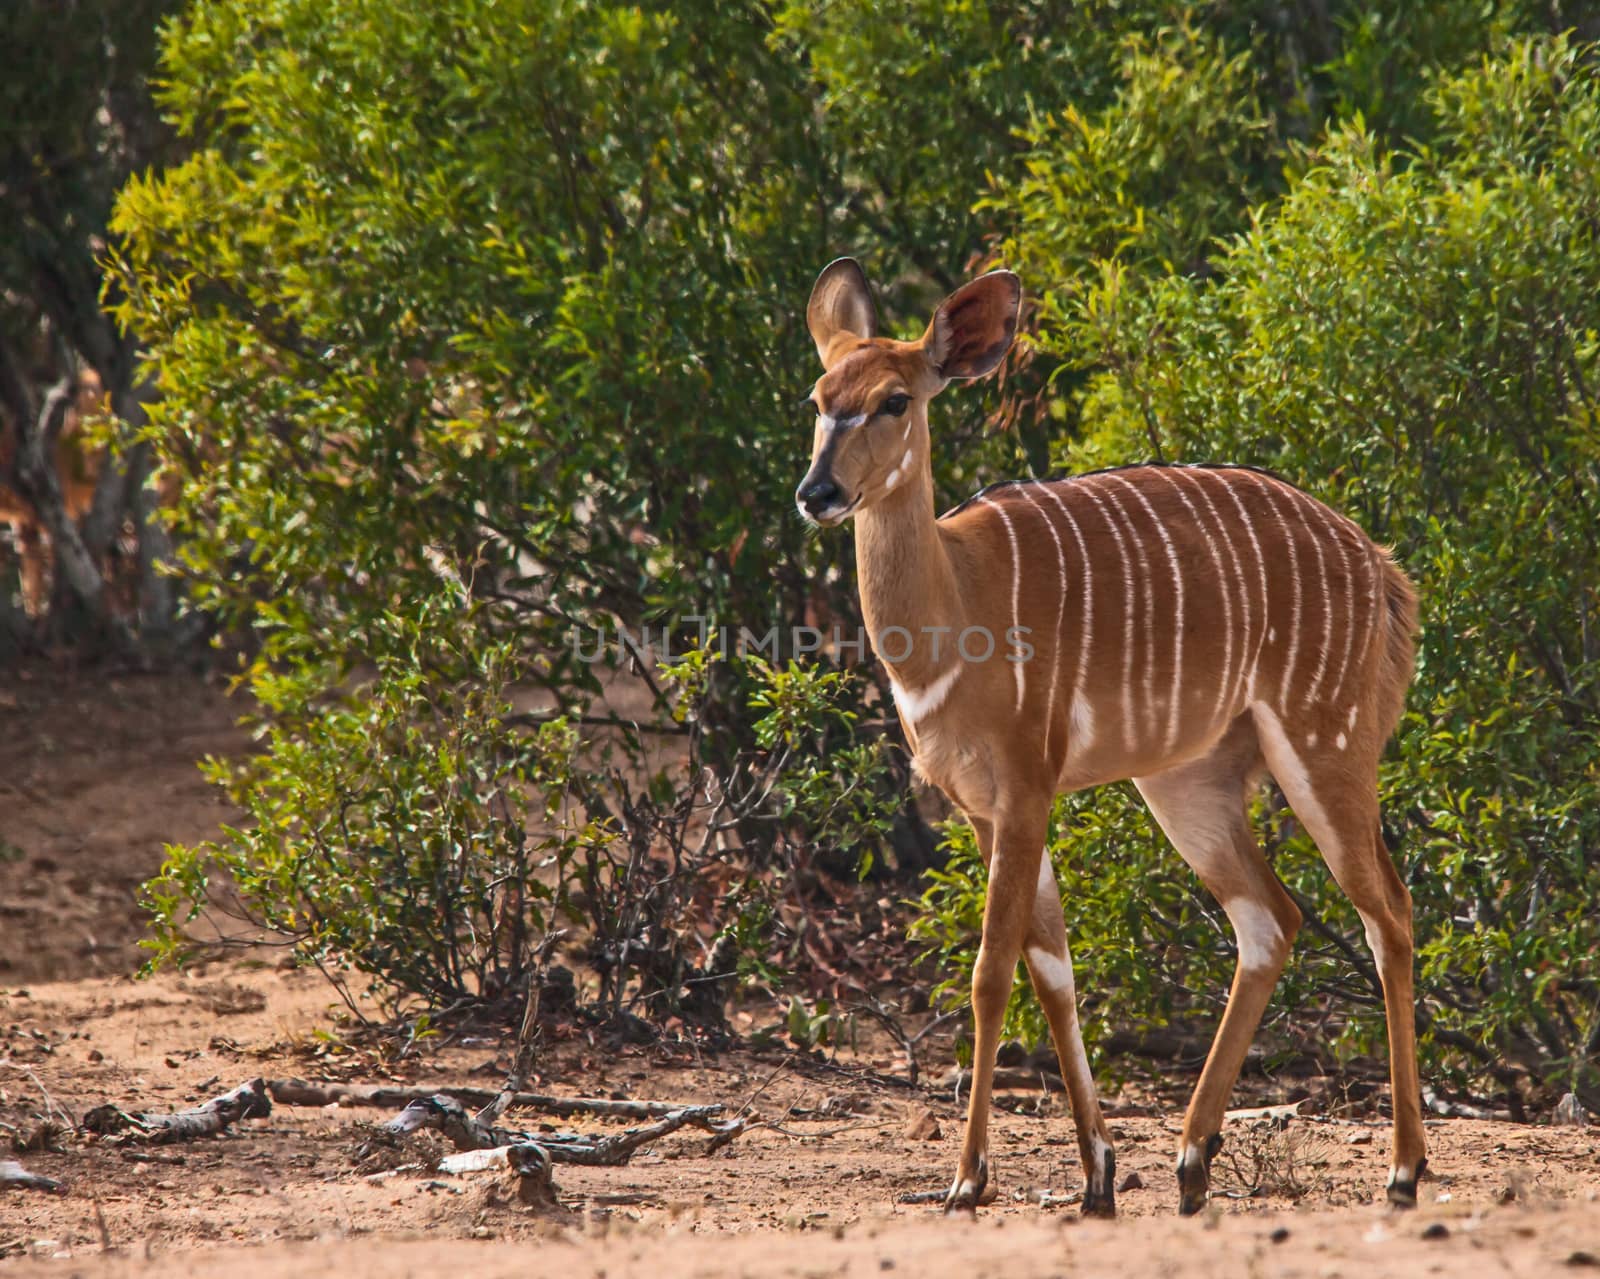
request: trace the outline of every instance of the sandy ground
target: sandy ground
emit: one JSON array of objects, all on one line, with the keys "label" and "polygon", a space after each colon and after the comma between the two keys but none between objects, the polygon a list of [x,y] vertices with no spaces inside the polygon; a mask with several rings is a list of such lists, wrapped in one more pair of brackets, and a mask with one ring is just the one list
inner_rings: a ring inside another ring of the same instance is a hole
[{"label": "sandy ground", "polygon": [[[707,1156],[704,1135],[664,1137],[622,1169],[557,1168],[561,1208],[537,1213],[507,1198],[495,1173],[446,1178],[418,1168],[373,1176],[352,1155],[375,1111],[283,1107],[223,1138],[154,1153],[71,1137],[23,1156],[31,1170],[68,1183],[64,1197],[17,1191],[0,1196],[0,1272],[30,1275],[368,1276],[468,1271],[474,1275],[642,1276],[1032,1275],[1579,1275],[1600,1264],[1600,1130],[1431,1120],[1433,1177],[1416,1212],[1398,1213],[1380,1203],[1388,1133],[1380,1116],[1327,1114],[1292,1120],[1284,1130],[1236,1119],[1218,1169],[1233,1154],[1248,1178],[1265,1170],[1278,1190],[1259,1198],[1218,1199],[1199,1219],[1177,1220],[1172,1162],[1185,1077],[1109,1097],[1121,1177],[1136,1172],[1143,1187],[1122,1192],[1117,1223],[1081,1221],[1069,1200],[1080,1185],[1072,1127],[1060,1098],[1008,1093],[993,1134],[997,1200],[973,1221],[944,1221],[934,1209],[897,1203],[900,1194],[947,1185],[956,1155],[961,1113],[948,1087],[915,1091],[882,1079],[899,1065],[885,1048],[831,1064],[780,1051],[701,1056],[688,1047],[616,1045],[575,1035],[548,1064],[549,1091],[747,1105],[770,1122]],[[244,746],[214,688],[195,680],[132,678],[108,694],[43,679],[0,682],[0,836],[12,851],[0,875],[0,1125],[0,1144],[37,1133],[41,1116],[113,1102],[132,1108],[181,1108],[256,1075],[497,1086],[508,1049],[498,1037],[465,1035],[398,1064],[351,1045],[338,1029],[334,996],[318,974],[233,963],[137,982],[124,975],[134,960],[133,885],[159,862],[162,840],[202,836],[227,814],[191,769],[198,754]],[[558,1122],[558,1127],[615,1131],[621,1121]],[[1281,1100],[1260,1083],[1248,1102]]]},{"label": "sandy ground", "polygon": [[120,975],[138,965],[143,921],[135,907],[138,886],[160,865],[163,843],[203,840],[232,814],[220,796],[201,776],[195,763],[208,754],[229,755],[246,751],[250,738],[234,724],[241,706],[224,698],[215,684],[186,677],[135,675],[79,677],[44,667],[27,667],[8,673],[0,669],[0,986],[96,974]]}]

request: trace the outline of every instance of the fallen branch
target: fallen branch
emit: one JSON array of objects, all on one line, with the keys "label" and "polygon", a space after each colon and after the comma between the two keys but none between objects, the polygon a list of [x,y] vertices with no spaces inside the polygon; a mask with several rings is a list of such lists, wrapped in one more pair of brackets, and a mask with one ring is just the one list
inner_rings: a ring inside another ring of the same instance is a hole
[{"label": "fallen branch", "polygon": [[412,1102],[393,1120],[380,1126],[379,1132],[397,1138],[424,1129],[436,1129],[460,1151],[492,1150],[499,1147],[537,1146],[554,1162],[593,1166],[619,1166],[627,1162],[635,1151],[657,1139],[690,1125],[714,1133],[707,1153],[725,1145],[749,1126],[744,1119],[719,1124],[713,1117],[722,1111],[721,1105],[683,1107],[652,1123],[599,1139],[571,1133],[531,1134],[483,1123],[471,1115],[454,1097],[439,1094]]},{"label": "fallen branch", "polygon": [[[997,1067],[993,1079],[993,1088],[998,1091],[1015,1090],[1035,1090],[1049,1092],[1065,1092],[1065,1085],[1060,1075],[1049,1070]],[[971,1089],[972,1073],[971,1069],[952,1069],[939,1079],[938,1086],[942,1088],[953,1088],[958,1096]]]},{"label": "fallen branch", "polygon": [[1291,1103],[1237,1109],[1225,1111],[1224,1121],[1241,1121],[1266,1120],[1281,1124],[1292,1118],[1300,1116],[1309,1099],[1304,1099]]},{"label": "fallen branch", "polygon": [[[442,1095],[455,1098],[465,1105],[484,1107],[496,1104],[503,1095],[502,1091],[468,1086],[435,1085],[431,1086],[355,1088],[338,1084],[318,1084],[296,1078],[267,1080],[266,1087],[273,1101],[286,1106],[315,1106],[368,1107],[376,1109],[398,1109]],[[559,1097],[552,1095],[515,1091],[506,1109],[517,1108],[563,1117],[582,1115],[638,1119],[657,1118],[696,1108],[687,1103]]]},{"label": "fallen branch", "polygon": [[30,1173],[18,1162],[10,1160],[0,1160],[0,1191],[12,1189],[33,1190],[62,1195],[68,1193],[65,1184],[53,1179]]},{"label": "fallen branch", "polygon": [[265,1117],[272,1113],[264,1079],[256,1078],[191,1110],[167,1114],[125,1111],[113,1105],[100,1106],[86,1113],[81,1125],[85,1130],[103,1135],[121,1134],[122,1141],[161,1145],[219,1135],[241,1119]]},{"label": "fallen branch", "polygon": [[1425,1107],[1434,1114],[1449,1118],[1465,1118],[1478,1120],[1511,1122],[1512,1115],[1509,1109],[1487,1107],[1443,1098],[1431,1088],[1425,1087],[1422,1094]]}]

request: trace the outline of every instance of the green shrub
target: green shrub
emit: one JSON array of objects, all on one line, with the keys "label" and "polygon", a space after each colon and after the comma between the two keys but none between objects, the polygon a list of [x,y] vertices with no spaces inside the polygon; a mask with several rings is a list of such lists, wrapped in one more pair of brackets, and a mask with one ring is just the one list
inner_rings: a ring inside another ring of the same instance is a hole
[{"label": "green shrub", "polygon": [[[1591,160],[1600,141],[1600,79],[1592,52],[1559,39],[1518,41],[1477,67],[1436,78],[1425,98],[1434,145],[1391,153],[1356,123],[1331,132],[1283,197],[1217,252],[1205,277],[1145,269],[1135,288],[1111,269],[1087,292],[1067,282],[1043,342],[1075,341],[1057,354],[1096,370],[1081,398],[1084,438],[1062,441],[1056,460],[1066,468],[1137,454],[1152,429],[1171,458],[1248,460],[1296,479],[1395,545],[1422,592],[1424,625],[1416,686],[1383,778],[1388,837],[1415,901],[1424,1041],[1432,1068],[1594,1089],[1600,1037],[1600,818],[1591,799],[1600,761],[1600,432],[1600,179]],[[1165,1017],[1223,989],[1228,943],[1211,908],[1130,799],[1103,798],[1087,823],[1078,799],[1064,802],[1054,848],[1097,1029]],[[1311,955],[1292,964],[1282,1002],[1302,1016],[1317,991],[1338,1017],[1338,1047],[1369,1050],[1382,1042],[1381,1009],[1349,960],[1366,958],[1349,905],[1282,821],[1268,830],[1268,853],[1313,920]],[[976,920],[969,856],[928,898],[942,948]],[[1022,188],[1021,236],[1052,214],[1035,189]],[[1042,258],[1072,232],[1018,246]],[[1343,977],[1315,949],[1317,940],[1345,965]]]},{"label": "green shrub", "polygon": [[[162,99],[190,158],[124,189],[114,222],[122,319],[148,340],[162,384],[147,436],[186,481],[174,518],[193,601],[253,641],[248,672],[276,735],[235,785],[256,822],[208,850],[303,947],[388,975],[395,933],[345,916],[352,900],[402,918],[408,882],[486,884],[549,836],[571,844],[604,1004],[671,1009],[721,971],[718,944],[775,926],[765,891],[816,858],[876,858],[906,778],[904,756],[863,730],[872,692],[821,667],[680,662],[639,730],[613,722],[599,693],[625,658],[579,661],[570,633],[650,623],[683,649],[693,615],[782,630],[821,614],[856,622],[849,540],[807,535],[790,501],[810,430],[787,408],[817,372],[800,311],[817,265],[842,250],[870,259],[888,333],[913,332],[934,294],[996,256],[1022,270],[1035,303],[1035,360],[1010,363],[997,433],[994,393],[953,400],[939,420],[938,490],[952,499],[1001,474],[1165,455],[1273,465],[1394,542],[1424,591],[1427,625],[1412,708],[1383,779],[1392,843],[1416,898],[1432,1066],[1579,1080],[1596,1047],[1596,644],[1596,87],[1591,55],[1562,40],[1512,35],[1593,21],[1593,8],[1452,0],[1416,23],[1353,6],[1006,3],[615,5],[586,0],[198,0],[165,30]],[[1210,1011],[1230,961],[1216,916],[1125,789],[1062,801],[1054,844],[1094,1033]],[[1350,913],[1287,816],[1265,805],[1266,845],[1312,921],[1287,987],[1296,1013],[1325,996],[1343,1047],[1374,1043],[1377,1002]],[[981,883],[958,836],[954,861],[928,897],[927,937],[957,968],[966,960]],[[405,976],[430,1001],[509,979],[516,965],[481,949],[504,902],[466,893],[478,921],[465,962],[439,986]],[[705,803],[740,805],[709,851],[728,909],[707,915],[694,884]],[[156,897],[168,925],[204,899],[199,857],[177,853]],[[670,727],[691,745],[689,770],[637,769],[639,732]],[[320,884],[313,871],[345,853],[337,815],[353,799],[362,884]],[[569,728],[541,730],[503,711],[508,682],[540,688]],[[549,930],[564,898],[522,904],[529,935]]]},{"label": "green shrub", "polygon": [[753,745],[710,764],[703,720],[716,655],[700,648],[660,671],[688,740],[681,762],[658,765],[635,733],[585,742],[569,719],[515,712],[512,648],[480,643],[480,612],[450,595],[411,618],[388,617],[381,625],[394,653],[347,675],[335,697],[326,673],[291,681],[258,664],[252,688],[270,713],[263,752],[241,764],[210,760],[206,770],[246,815],[219,840],[168,848],[163,872],[145,887],[145,903],[155,916],[154,962],[180,961],[196,946],[195,921],[203,914],[225,943],[286,946],[344,986],[349,969],[365,975],[380,998],[437,1009],[514,1003],[547,966],[564,929],[573,929],[600,980],[584,1001],[610,1016],[636,1010],[659,1022],[674,1013],[718,1026],[731,977],[779,978],[768,957],[784,945],[774,909],[796,867],[822,846],[867,855],[883,829],[883,742],[849,743],[851,677],[815,668],[730,662],[755,715]]}]

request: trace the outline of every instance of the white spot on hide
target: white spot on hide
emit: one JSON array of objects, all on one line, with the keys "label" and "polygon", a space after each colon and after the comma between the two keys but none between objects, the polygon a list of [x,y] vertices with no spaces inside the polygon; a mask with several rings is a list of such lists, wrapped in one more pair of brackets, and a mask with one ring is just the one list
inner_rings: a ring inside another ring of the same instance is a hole
[{"label": "white spot on hide", "polygon": [[1266,906],[1250,898],[1235,897],[1222,904],[1235,930],[1239,965],[1243,970],[1277,971],[1285,940],[1276,918]]},{"label": "white spot on hide", "polygon": [[958,662],[923,689],[915,690],[903,686],[895,677],[891,669],[890,676],[893,697],[902,717],[909,723],[916,724],[929,716],[943,704],[962,673],[963,666]]},{"label": "white spot on hide", "polygon": [[1094,713],[1092,705],[1081,691],[1075,691],[1071,702],[1070,717],[1072,736],[1071,746],[1074,753],[1080,753],[1085,750],[1092,744],[1094,736]]},{"label": "white spot on hide", "polygon": [[1026,953],[1030,974],[1040,990],[1061,994],[1070,1000],[1075,998],[1075,987],[1072,966],[1069,958],[1055,954],[1040,947],[1029,947]]}]

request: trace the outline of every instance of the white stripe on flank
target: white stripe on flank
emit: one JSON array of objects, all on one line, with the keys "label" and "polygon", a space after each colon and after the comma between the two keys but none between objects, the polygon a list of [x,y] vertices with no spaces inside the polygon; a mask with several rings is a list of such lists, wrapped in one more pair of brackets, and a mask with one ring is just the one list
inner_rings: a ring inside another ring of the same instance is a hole
[{"label": "white stripe on flank", "polygon": [[963,671],[962,663],[958,661],[929,685],[921,689],[913,690],[901,685],[895,678],[891,667],[890,672],[891,689],[897,708],[908,723],[915,725],[940,708]]},{"label": "white stripe on flank", "polygon": [[1339,698],[1354,646],[1354,638],[1357,627],[1357,614],[1360,598],[1355,589],[1355,578],[1342,530],[1330,523],[1344,572],[1344,595],[1348,603],[1340,662],[1327,692],[1326,701],[1336,702]]},{"label": "white stripe on flank", "polygon": [[[1018,543],[1010,516],[999,503],[988,497],[980,494],[978,500],[994,509],[1000,517],[1005,528],[1011,551],[1013,572],[1012,609],[1012,623],[1014,628],[1020,629],[1020,593],[1021,567]],[[1016,685],[1016,711],[1021,712],[1024,696],[1024,682],[1023,663],[1015,660],[1012,664]]]},{"label": "white stripe on flank", "polygon": [[[1165,549],[1172,572],[1175,596],[1175,605],[1172,687],[1169,700],[1166,750],[1175,749],[1178,738],[1183,646],[1184,600],[1184,585],[1182,571],[1172,539],[1165,525],[1145,495],[1123,475],[1113,474],[1107,477],[1117,480],[1133,492],[1150,516]],[[1154,664],[1155,630],[1153,611],[1154,583],[1151,578],[1152,615],[1149,620],[1152,630],[1152,668]],[[1147,671],[1147,686],[1154,672]],[[1159,475],[1162,468],[1154,468]]]},{"label": "white stripe on flank", "polygon": [[1288,692],[1295,667],[1299,643],[1303,588],[1299,571],[1298,556],[1293,535],[1274,494],[1274,485],[1256,472],[1242,472],[1260,487],[1282,527],[1282,535],[1289,554],[1291,580],[1293,587],[1293,600],[1288,653],[1285,661],[1278,700],[1280,705],[1287,705]]},{"label": "white stripe on flank", "polygon": [[1019,485],[1019,490],[1030,504],[1036,509],[1049,530],[1057,552],[1059,576],[1058,609],[1050,659],[1050,676],[1045,723],[1045,756],[1049,758],[1049,735],[1054,726],[1054,708],[1061,665],[1060,652],[1061,630],[1068,588],[1065,551],[1054,523],[1030,491],[1033,485]]},{"label": "white stripe on flank", "polygon": [[1364,655],[1370,667],[1372,660],[1370,655],[1379,638],[1386,631],[1385,586],[1385,573],[1381,552],[1369,547],[1368,559],[1372,572],[1372,616],[1369,625]]},{"label": "white stripe on flank", "polygon": [[[1192,478],[1188,472],[1177,469],[1170,471],[1158,468],[1156,473],[1167,479],[1190,512],[1203,536],[1215,567],[1223,608],[1223,638],[1224,644],[1223,673],[1218,685],[1210,723],[1214,725],[1222,714],[1224,702],[1228,695],[1229,676],[1232,670],[1233,627],[1232,612],[1232,593],[1229,576],[1224,570],[1216,541],[1210,529],[1176,477],[1180,473],[1187,479]],[[1222,522],[1198,478],[1193,479],[1220,531]]]},{"label": "white stripe on flank", "polygon": [[[1234,569],[1231,574],[1222,572],[1222,560],[1218,559],[1215,581],[1222,593],[1222,677],[1216,683],[1216,703],[1211,710],[1211,724],[1234,717],[1234,689],[1245,671],[1245,642],[1250,631],[1250,604],[1240,583],[1240,609],[1245,615],[1245,632],[1238,645],[1238,675],[1234,671],[1234,583],[1238,578],[1238,555],[1234,555],[1234,544],[1227,534],[1227,526],[1208,492],[1199,472],[1181,472],[1195,482],[1195,487],[1216,525],[1228,561]],[[1216,544],[1199,516],[1195,513],[1195,521],[1205,535],[1206,543],[1216,555]]]},{"label": "white stripe on flank", "polygon": [[1225,696],[1225,716],[1229,721],[1240,711],[1243,691],[1248,686],[1247,665],[1252,627],[1252,606],[1247,583],[1244,578],[1243,563],[1233,535],[1229,535],[1224,515],[1214,502],[1201,476],[1209,472],[1195,471],[1195,477],[1208,507],[1223,533],[1222,543],[1232,569],[1228,579],[1229,594],[1235,585],[1238,589],[1241,618],[1238,667],[1225,669],[1221,690]]},{"label": "white stripe on flank", "polygon": [[1313,678],[1302,700],[1302,704],[1310,706],[1325,677],[1332,640],[1332,605],[1326,560],[1320,539],[1313,529],[1305,513],[1306,504],[1312,500],[1294,487],[1285,485],[1293,496],[1295,511],[1303,528],[1307,531],[1317,562],[1323,613],[1323,634]]},{"label": "white stripe on flank", "polygon": [[[1133,637],[1135,610],[1135,597],[1131,588],[1126,590],[1123,643],[1123,678],[1121,694],[1123,710],[1123,736],[1125,745],[1130,751],[1134,749],[1132,693]],[[1082,491],[1095,503],[1111,532],[1119,552],[1123,582],[1127,587],[1131,566],[1123,533],[1115,520],[1110,516],[1102,499],[1086,481],[1079,481]]]},{"label": "white stripe on flank", "polygon": [[1092,569],[1086,543],[1080,528],[1062,498],[1055,490],[1054,485],[1046,484],[1041,486],[1060,510],[1076,540],[1082,561],[1083,575],[1081,586],[1084,603],[1084,611],[1081,629],[1078,660],[1073,686],[1075,693],[1081,692],[1086,677],[1093,623],[1093,594]]},{"label": "white stripe on flank", "polygon": [[[1348,674],[1355,683],[1354,697],[1359,699],[1363,681],[1372,675],[1371,656],[1374,638],[1382,631],[1382,589],[1383,575],[1380,561],[1374,547],[1362,532],[1358,552],[1358,559],[1364,571],[1362,596],[1369,612],[1357,622],[1357,610],[1352,602],[1350,625],[1350,662]],[[1352,577],[1352,601],[1355,601],[1354,582]],[[1353,704],[1351,724],[1353,728],[1355,707]],[[1361,637],[1358,643],[1355,637],[1358,631]]]},{"label": "white stripe on flank", "polygon": [[[1249,675],[1246,682],[1247,696],[1254,700],[1256,679],[1261,654],[1267,642],[1276,636],[1268,627],[1270,612],[1269,587],[1265,559],[1253,522],[1233,482],[1227,481],[1223,485],[1239,513],[1240,519],[1247,533],[1257,561],[1258,578],[1261,594],[1261,627],[1250,661]],[[1249,612],[1246,607],[1246,642],[1249,634]]]},{"label": "white stripe on flank", "polygon": [[[1149,659],[1144,662],[1143,697],[1142,709],[1149,725],[1140,725],[1141,730],[1151,736],[1155,733],[1153,682],[1156,638],[1154,624],[1154,584],[1142,538],[1128,511],[1120,501],[1112,501],[1112,495],[1107,493],[1107,498],[1125,525],[1129,540],[1137,556],[1140,568],[1138,579],[1130,584],[1130,600],[1136,587],[1139,598],[1137,606],[1143,609],[1141,617],[1144,633],[1149,635]],[[1109,479],[1109,475],[1087,477],[1094,479]],[[1131,691],[1131,661],[1129,675]],[[1130,647],[1130,659],[1134,656]]]}]

